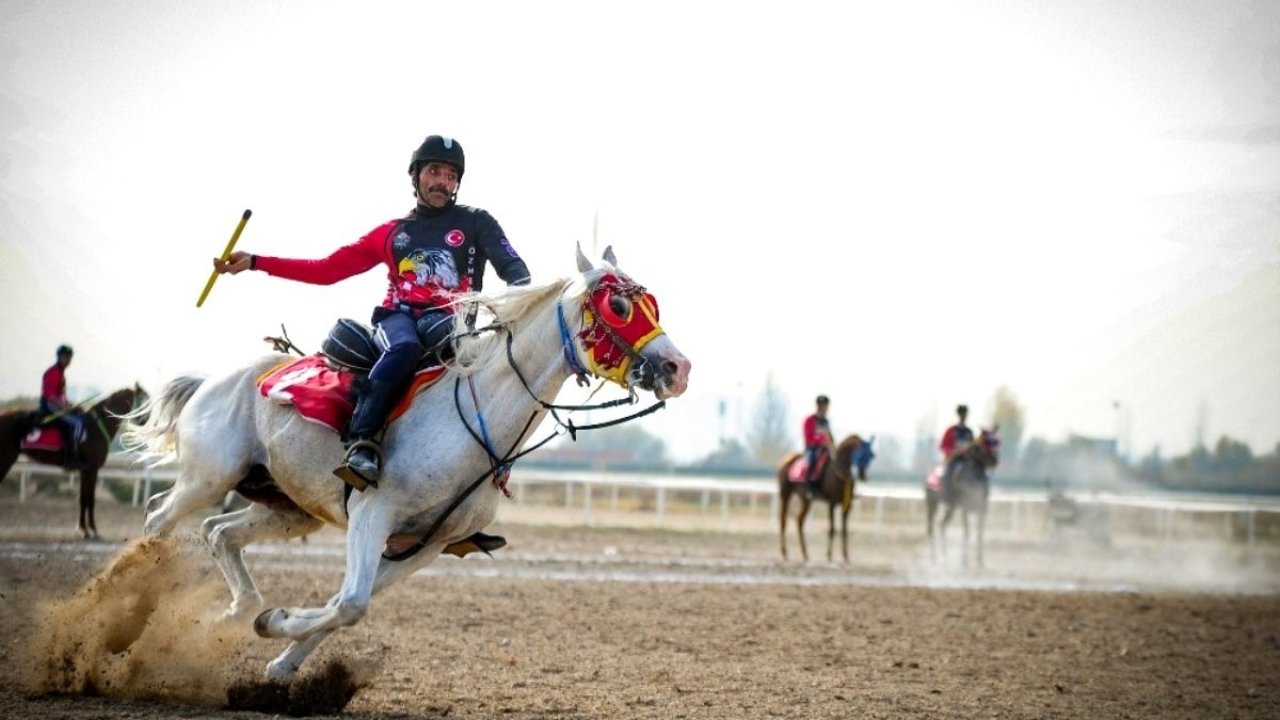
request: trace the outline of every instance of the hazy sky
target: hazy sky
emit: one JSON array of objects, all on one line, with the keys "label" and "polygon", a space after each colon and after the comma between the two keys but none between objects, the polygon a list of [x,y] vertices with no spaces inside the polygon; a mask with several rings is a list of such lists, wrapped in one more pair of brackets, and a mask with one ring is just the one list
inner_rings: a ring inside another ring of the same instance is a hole
[{"label": "hazy sky", "polygon": [[993,390],[1006,384],[1025,406],[1030,436],[1121,435],[1134,454],[1185,452],[1202,424],[1209,442],[1227,433],[1267,452],[1280,440],[1280,2],[1240,0],[846,3],[503,3],[147,2],[38,0],[0,7],[0,397],[33,393],[59,342],[77,347],[70,381],[80,393],[140,382],[152,389],[176,373],[224,371],[258,354],[283,322],[301,346],[314,350],[336,316],[365,320],[385,288],[381,270],[323,289],[256,275],[221,279],[203,309],[193,307],[210,267],[245,207],[255,210],[239,247],[264,254],[319,257],[412,208],[406,166],[412,149],[430,132],[456,136],[469,157],[460,200],[492,211],[540,281],[570,273],[576,240],[589,247],[597,211],[600,244],[613,243],[622,266],[658,296],[666,329],[694,364],[689,394],[645,422],[684,461],[711,451],[721,430],[740,436],[769,372],[786,392],[796,433],[817,392],[831,394],[834,429],[911,438],[919,427],[940,432],[960,401],[986,422]]}]

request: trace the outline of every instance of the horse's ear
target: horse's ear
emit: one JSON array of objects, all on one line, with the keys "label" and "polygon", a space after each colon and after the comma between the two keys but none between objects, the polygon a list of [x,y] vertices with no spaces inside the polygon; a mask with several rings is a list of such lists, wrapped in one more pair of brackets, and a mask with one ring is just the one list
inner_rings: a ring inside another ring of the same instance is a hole
[{"label": "horse's ear", "polygon": [[579,242],[576,249],[577,259],[577,264],[579,272],[586,273],[593,269],[593,265],[592,264],[582,251],[581,245]]},{"label": "horse's ear", "polygon": [[607,245],[602,256],[603,260],[611,265],[615,268],[617,268],[617,261],[611,245]]}]

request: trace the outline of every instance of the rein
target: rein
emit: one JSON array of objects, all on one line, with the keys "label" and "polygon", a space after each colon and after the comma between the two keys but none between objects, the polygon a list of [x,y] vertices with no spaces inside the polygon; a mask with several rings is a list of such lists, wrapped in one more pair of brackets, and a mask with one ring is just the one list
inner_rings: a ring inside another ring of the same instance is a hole
[{"label": "rein", "polygon": [[[479,432],[466,420],[460,398],[461,378],[455,378],[454,403],[458,418],[471,436],[485,451],[492,466],[472,481],[435,520],[423,536],[411,546],[402,551],[392,554],[382,553],[385,560],[396,562],[406,560],[421,551],[453,512],[488,479],[493,478],[507,498],[511,496],[504,479],[510,472],[515,461],[533,452],[567,431],[572,439],[576,441],[578,431],[596,429],[613,426],[646,416],[665,406],[665,400],[658,400],[647,408],[613,420],[585,425],[574,425],[571,419],[566,422],[559,417],[557,410],[571,411],[609,408],[636,403],[637,397],[632,389],[628,398],[592,404],[562,405],[545,402],[534,393],[517,364],[512,350],[514,335],[510,328],[496,327],[507,333],[506,350],[508,361],[529,396],[543,409],[532,412],[513,444],[501,456],[494,450],[470,377],[468,382],[476,409]],[[557,427],[547,436],[519,452],[515,452],[542,411],[550,412]],[[560,319],[562,344],[565,357],[580,382],[585,378],[585,371],[572,351],[571,340],[561,312]],[[349,500],[351,488],[347,486],[344,501]]]}]

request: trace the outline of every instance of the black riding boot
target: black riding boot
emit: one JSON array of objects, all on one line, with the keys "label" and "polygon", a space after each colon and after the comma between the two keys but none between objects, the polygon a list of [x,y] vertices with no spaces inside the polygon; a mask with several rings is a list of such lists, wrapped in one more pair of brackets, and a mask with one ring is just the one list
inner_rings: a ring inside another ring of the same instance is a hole
[{"label": "black riding boot", "polygon": [[335,474],[357,490],[363,491],[370,485],[376,486],[381,471],[382,459],[382,450],[376,439],[396,398],[396,387],[390,383],[367,380],[358,385],[356,405],[350,425],[346,446],[347,452],[343,465],[334,470]]},{"label": "black riding boot", "polygon": [[80,455],[80,443],[79,432],[74,429],[65,432],[66,438],[66,447],[64,453],[64,469],[74,471],[83,469],[85,464]]}]

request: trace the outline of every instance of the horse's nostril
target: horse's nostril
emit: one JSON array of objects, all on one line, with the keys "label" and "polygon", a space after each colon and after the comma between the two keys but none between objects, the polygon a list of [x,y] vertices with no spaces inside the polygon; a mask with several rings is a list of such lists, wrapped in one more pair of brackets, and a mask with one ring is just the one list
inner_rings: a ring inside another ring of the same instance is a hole
[{"label": "horse's nostril", "polygon": [[669,360],[662,361],[661,367],[663,372],[666,376],[673,376],[678,372],[679,368],[678,364],[676,362]]}]

